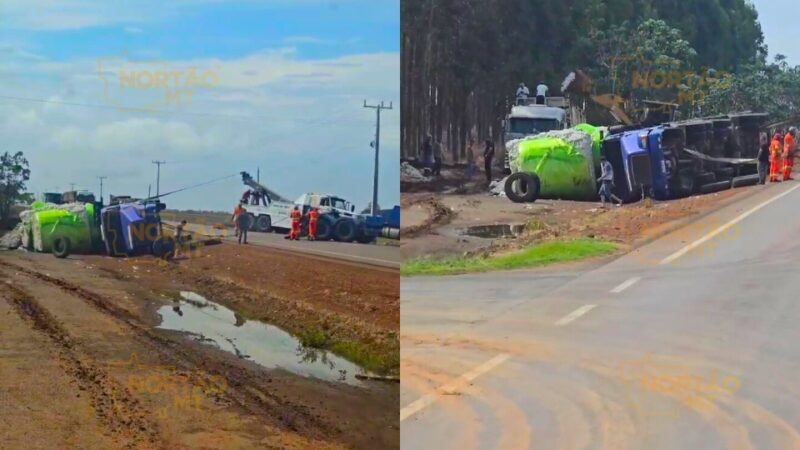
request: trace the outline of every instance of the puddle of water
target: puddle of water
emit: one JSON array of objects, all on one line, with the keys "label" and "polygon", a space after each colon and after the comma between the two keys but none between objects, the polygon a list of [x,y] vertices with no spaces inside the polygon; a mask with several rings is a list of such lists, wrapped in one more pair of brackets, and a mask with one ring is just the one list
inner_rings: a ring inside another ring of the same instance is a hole
[{"label": "puddle of water", "polygon": [[500,238],[515,238],[522,234],[525,229],[525,225],[513,224],[500,224],[498,225],[490,225],[472,226],[459,230],[459,234],[474,237],[495,239]]},{"label": "puddle of water", "polygon": [[186,332],[194,339],[232,353],[241,358],[251,360],[267,368],[280,368],[300,375],[355,385],[362,384],[354,375],[366,372],[355,364],[329,352],[302,346],[298,339],[277,327],[257,321],[247,321],[228,308],[210,301],[193,292],[181,292],[181,300],[171,305],[165,305],[158,310],[163,322],[156,328]]}]

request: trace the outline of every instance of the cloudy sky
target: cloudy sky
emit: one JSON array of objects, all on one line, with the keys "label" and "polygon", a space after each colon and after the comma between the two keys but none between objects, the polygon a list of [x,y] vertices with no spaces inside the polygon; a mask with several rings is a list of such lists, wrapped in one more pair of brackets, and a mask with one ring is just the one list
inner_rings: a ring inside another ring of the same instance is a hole
[{"label": "cloudy sky", "polygon": [[307,191],[336,193],[354,201],[360,210],[371,200],[374,154],[369,144],[374,139],[375,111],[363,108],[363,102],[393,102],[395,110],[383,111],[382,120],[379,204],[384,207],[399,203],[399,0],[192,0],[117,2],[82,0],[2,0],[0,24],[0,151],[24,151],[32,166],[31,191],[66,191],[73,182],[77,188],[99,191],[98,176],[106,176],[104,193],[145,196],[150,183],[155,193],[155,159],[168,161],[161,169],[161,193],[215,179],[220,181],[164,198],[170,208],[231,210],[244,188],[239,177],[223,178],[245,170],[254,174],[260,166],[262,183],[291,199]]}]

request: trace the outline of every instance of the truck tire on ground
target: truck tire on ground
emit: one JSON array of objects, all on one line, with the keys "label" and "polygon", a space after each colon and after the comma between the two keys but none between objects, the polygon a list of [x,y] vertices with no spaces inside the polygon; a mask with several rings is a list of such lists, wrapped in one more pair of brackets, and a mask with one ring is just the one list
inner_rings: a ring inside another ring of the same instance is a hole
[{"label": "truck tire on ground", "polygon": [[271,217],[268,215],[261,215],[256,219],[255,226],[256,231],[263,232],[269,232],[272,230],[271,223]]},{"label": "truck tire on ground", "polygon": [[695,182],[700,185],[703,185],[712,183],[716,182],[716,175],[712,172],[705,172],[698,175]]},{"label": "truck tire on ground", "polygon": [[168,259],[174,255],[175,247],[175,243],[174,239],[163,237],[157,239],[153,242],[152,249],[152,254],[158,258]]},{"label": "truck tire on ground", "polygon": [[512,202],[519,203],[533,202],[538,198],[540,190],[540,181],[538,175],[524,172],[518,172],[509,176],[506,180],[504,188],[506,195]]},{"label": "truck tire on ground", "polygon": [[250,231],[254,230],[256,222],[254,215],[252,213],[248,213],[239,220],[243,221],[240,224],[241,227],[246,229]]},{"label": "truck tire on ground", "polygon": [[710,193],[717,192],[731,188],[731,180],[724,180],[726,181],[721,181],[704,185],[700,187],[700,194],[706,194]]},{"label": "truck tire on ground", "polygon": [[364,244],[370,244],[374,242],[376,238],[376,236],[371,236],[366,234],[360,233],[357,238],[357,242]]},{"label": "truck tire on ground", "polygon": [[342,218],[337,221],[334,226],[334,237],[337,241],[344,242],[351,242],[356,239],[357,233],[357,228],[354,221],[350,219]]},{"label": "truck tire on ground", "polygon": [[333,239],[334,234],[333,221],[332,219],[326,216],[321,216],[317,222],[316,235],[316,240],[321,241],[327,241]]},{"label": "truck tire on ground", "polygon": [[58,237],[54,239],[52,246],[52,251],[53,255],[57,258],[65,258],[70,255],[71,247],[71,243],[68,237]]},{"label": "truck tire on ground", "polygon": [[738,177],[733,178],[732,183],[732,188],[744,187],[745,186],[750,186],[758,184],[759,178],[757,174],[755,175],[746,175]]}]

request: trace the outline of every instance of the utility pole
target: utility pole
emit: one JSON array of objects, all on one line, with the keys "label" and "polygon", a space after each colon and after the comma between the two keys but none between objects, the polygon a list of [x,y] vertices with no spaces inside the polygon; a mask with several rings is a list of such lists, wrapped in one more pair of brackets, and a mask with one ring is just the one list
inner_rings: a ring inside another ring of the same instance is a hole
[{"label": "utility pole", "polygon": [[70,186],[71,186],[70,191],[74,191],[75,189],[75,184],[77,184],[73,182],[69,182]]},{"label": "utility pole", "polygon": [[160,167],[162,164],[166,164],[166,161],[162,161],[154,160],[156,161],[152,161],[152,163],[157,165],[157,171],[156,196],[157,198],[160,194]]},{"label": "utility pole", "polygon": [[97,177],[100,181],[100,195],[99,195],[101,204],[103,201],[103,180],[107,178],[107,176],[99,176]]},{"label": "utility pole", "polygon": [[379,169],[379,157],[380,135],[380,123],[381,111],[385,109],[389,110],[393,109],[392,101],[387,107],[382,100],[379,105],[368,105],[365,99],[363,107],[377,110],[376,111],[376,128],[374,144],[375,152],[374,183],[373,181],[373,198],[371,208],[371,214],[374,216],[378,215],[378,191]]}]

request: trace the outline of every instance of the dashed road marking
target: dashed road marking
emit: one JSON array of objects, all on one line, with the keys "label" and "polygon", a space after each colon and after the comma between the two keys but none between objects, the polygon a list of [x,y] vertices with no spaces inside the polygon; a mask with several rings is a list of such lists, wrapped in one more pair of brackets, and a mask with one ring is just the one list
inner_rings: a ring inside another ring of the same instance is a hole
[{"label": "dashed road marking", "polygon": [[702,237],[663,259],[660,264],[668,264],[674,261],[718,235],[734,225],[740,222],[760,209],[800,188],[799,184],[774,197],[763,202],[733,219]]},{"label": "dashed road marking", "polygon": [[455,392],[460,387],[472,381],[500,365],[510,358],[510,354],[499,354],[462,375],[436,389],[436,390],[421,397],[400,410],[400,420],[401,422],[421,411],[435,402],[440,394]]},{"label": "dashed road marking", "polygon": [[641,280],[641,277],[634,277],[627,280],[616,287],[609,292],[617,294],[629,288]]},{"label": "dashed road marking", "polygon": [[555,322],[555,326],[562,326],[566,325],[584,315],[597,306],[598,305],[584,305],[567,315]]}]

